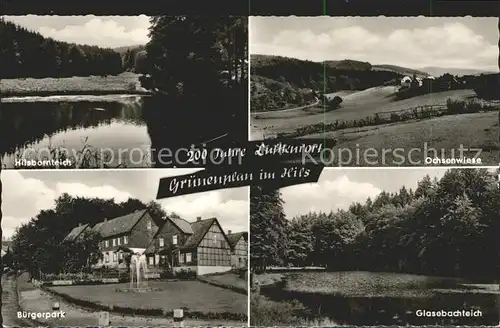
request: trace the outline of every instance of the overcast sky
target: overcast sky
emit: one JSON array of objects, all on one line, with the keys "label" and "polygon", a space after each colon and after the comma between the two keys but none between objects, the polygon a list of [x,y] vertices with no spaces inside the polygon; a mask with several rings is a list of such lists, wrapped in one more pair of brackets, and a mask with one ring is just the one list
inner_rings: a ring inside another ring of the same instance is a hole
[{"label": "overcast sky", "polygon": [[[138,198],[144,202],[148,202],[155,199],[158,188],[159,179],[166,176],[188,174],[197,170],[173,169],[156,169],[152,170],[135,170],[47,171],[29,171],[7,170],[2,171],[0,177],[3,183],[2,204],[3,217],[2,226],[4,236],[9,237],[13,235],[15,228],[28,221],[43,209],[53,208],[55,199],[64,192],[74,196],[108,198],[115,198],[116,202],[126,201],[129,197]],[[217,217],[223,229],[235,232],[242,231],[248,231],[249,206],[248,201],[248,187],[237,188],[213,191],[164,199],[158,201],[167,212],[175,212],[188,221],[195,221],[198,216],[205,218]]]},{"label": "overcast sky", "polygon": [[255,54],[277,55],[315,61],[351,59],[370,62],[372,64],[392,64],[416,69],[426,67],[475,69],[498,72],[499,39],[498,18],[457,17],[451,18],[407,17],[250,17],[250,53]]},{"label": "overcast sky", "polygon": [[6,21],[13,22],[30,30],[35,31],[46,37],[50,37],[56,40],[80,44],[93,45],[112,48],[135,45],[146,44],[149,40],[148,33],[148,29],[150,25],[148,17],[144,15],[136,16],[96,16],[92,15],[82,16],[44,16],[28,15],[26,16],[4,16]]},{"label": "overcast sky", "polygon": [[354,202],[359,202],[364,203],[368,197],[375,198],[381,191],[396,192],[404,185],[408,189],[416,190],[417,182],[427,174],[432,178],[437,177],[439,180],[447,170],[446,168],[436,168],[386,169],[382,168],[372,169],[343,169],[325,169],[320,176],[318,183],[313,183],[287,187],[281,189],[284,202],[285,200],[284,208],[287,219],[291,219],[296,216],[306,214],[310,212],[326,212],[335,211],[338,209],[346,209]]}]

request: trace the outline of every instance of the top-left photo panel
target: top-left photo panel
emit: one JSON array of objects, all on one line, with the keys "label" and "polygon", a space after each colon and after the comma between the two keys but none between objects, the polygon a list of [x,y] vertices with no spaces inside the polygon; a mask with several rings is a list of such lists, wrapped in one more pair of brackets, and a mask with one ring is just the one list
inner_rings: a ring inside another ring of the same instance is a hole
[{"label": "top-left photo panel", "polygon": [[248,18],[236,16],[71,16],[49,16],[22,15],[0,17],[0,156],[2,169],[90,169],[204,167],[212,156],[222,157],[225,149],[248,140]]}]

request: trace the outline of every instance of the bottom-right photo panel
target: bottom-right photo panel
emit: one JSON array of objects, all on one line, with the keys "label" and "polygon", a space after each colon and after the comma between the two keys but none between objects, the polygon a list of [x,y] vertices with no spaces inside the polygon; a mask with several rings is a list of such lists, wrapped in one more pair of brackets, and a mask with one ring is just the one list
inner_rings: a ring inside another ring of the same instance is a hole
[{"label": "bottom-right photo panel", "polygon": [[317,183],[303,184],[271,191],[255,186],[251,190],[250,252],[251,282],[250,322],[254,326],[411,325],[498,325],[500,309],[500,194],[497,168],[481,169],[460,168],[358,169],[331,168],[323,171]]}]

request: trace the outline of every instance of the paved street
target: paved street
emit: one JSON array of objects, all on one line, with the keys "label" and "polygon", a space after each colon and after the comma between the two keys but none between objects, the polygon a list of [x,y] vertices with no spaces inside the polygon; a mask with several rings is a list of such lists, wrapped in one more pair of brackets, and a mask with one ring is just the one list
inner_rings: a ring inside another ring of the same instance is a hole
[{"label": "paved street", "polygon": [[17,311],[20,311],[19,307],[17,289],[15,276],[10,276],[2,275],[1,283],[2,287],[2,309],[3,327],[22,327],[31,326],[33,324],[23,319],[17,319]]}]

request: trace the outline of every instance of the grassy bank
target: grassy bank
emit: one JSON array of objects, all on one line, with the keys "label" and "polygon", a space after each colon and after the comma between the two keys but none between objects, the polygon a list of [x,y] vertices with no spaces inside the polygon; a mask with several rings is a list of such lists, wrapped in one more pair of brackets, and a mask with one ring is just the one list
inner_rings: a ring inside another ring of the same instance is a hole
[{"label": "grassy bank", "polygon": [[140,87],[139,78],[140,75],[130,72],[126,72],[119,75],[113,76],[97,76],[81,77],[51,78],[35,79],[31,78],[15,79],[2,79],[0,82],[0,92],[3,97],[38,96],[69,95],[80,95],[84,94],[91,95],[120,94],[149,94],[149,92]]},{"label": "grassy bank", "polygon": [[202,276],[198,276],[198,280],[205,283],[218,287],[224,288],[239,293],[246,295],[248,294],[247,281],[238,275],[234,273],[229,273],[225,274],[210,275]]}]

